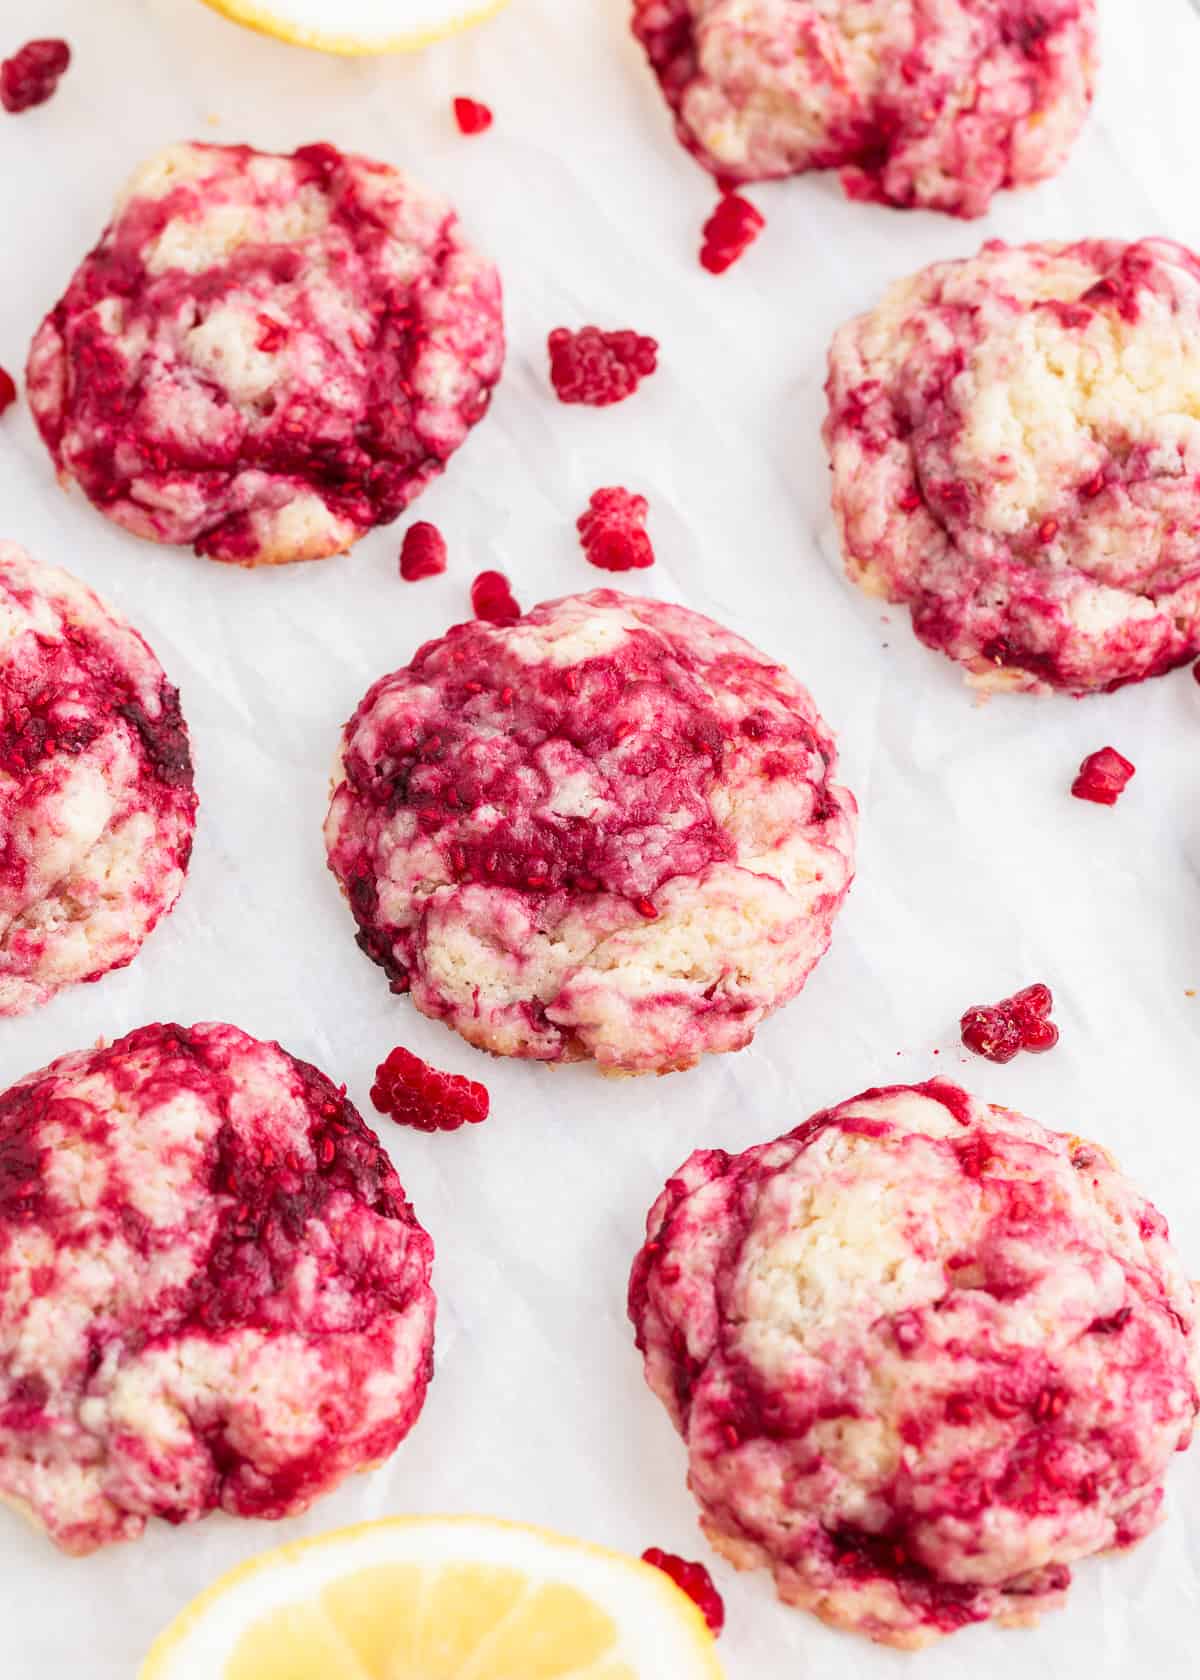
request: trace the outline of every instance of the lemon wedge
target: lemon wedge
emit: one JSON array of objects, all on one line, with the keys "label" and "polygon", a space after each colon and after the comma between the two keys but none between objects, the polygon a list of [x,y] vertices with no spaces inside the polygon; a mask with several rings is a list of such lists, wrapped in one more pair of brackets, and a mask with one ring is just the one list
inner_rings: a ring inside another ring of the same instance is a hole
[{"label": "lemon wedge", "polygon": [[724,1680],[712,1638],[699,1611],[665,1574],[634,1559],[537,1529],[488,1519],[430,1517],[376,1521],[272,1550],[222,1578],[191,1604],[154,1644],[138,1680],[514,1680]]},{"label": "lemon wedge", "polygon": [[344,55],[365,55],[417,49],[480,22],[500,10],[507,0],[205,0],[206,4],[233,21],[286,42]]}]

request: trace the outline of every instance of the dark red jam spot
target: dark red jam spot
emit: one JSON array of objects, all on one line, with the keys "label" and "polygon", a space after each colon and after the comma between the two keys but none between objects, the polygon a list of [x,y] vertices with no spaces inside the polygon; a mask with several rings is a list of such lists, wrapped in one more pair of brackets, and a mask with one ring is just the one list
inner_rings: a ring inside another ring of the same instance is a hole
[{"label": "dark red jam spot", "polygon": [[494,570],[487,570],[479,573],[472,585],[471,592],[472,610],[476,618],[498,625],[509,625],[521,618],[521,610],[511,590],[508,580],[504,574]]},{"label": "dark red jam spot", "polygon": [[1085,758],[1071,787],[1072,796],[1080,799],[1109,806],[1114,805],[1135,773],[1135,766],[1112,747],[1105,747]]},{"label": "dark red jam spot", "polygon": [[160,706],[159,715],[151,720],[140,703],[132,701],[117,707],[117,713],[134,727],[157,777],[165,785],[174,787],[191,786],[193,779],[193,768],[188,733],[181,714],[178,691],[165,681],[159,690]]},{"label": "dark red jam spot", "polygon": [[31,1087],[16,1087],[6,1092],[0,1102],[0,1221],[18,1221],[31,1218],[41,1210],[43,1196],[41,1173],[42,1151],[34,1141],[44,1108],[44,1099]]},{"label": "dark red jam spot", "polygon": [[14,55],[0,63],[0,103],[8,113],[19,113],[43,103],[54,94],[59,80],[70,64],[71,52],[66,42],[59,39],[38,39],[29,42]]},{"label": "dark red jam spot", "polygon": [[700,261],[707,271],[714,274],[723,273],[739,259],[758,236],[765,224],[765,218],[748,200],[736,193],[725,193],[704,225]]},{"label": "dark red jam spot", "polygon": [[585,554],[590,562],[600,569],[616,572],[647,568],[654,563],[654,552],[646,527],[648,504],[645,498],[622,487],[606,487],[595,491],[590,498],[588,510],[577,519],[577,527]]},{"label": "dark red jam spot", "polygon": [[1107,1317],[1098,1318],[1092,1321],[1088,1328],[1089,1333],[1096,1334],[1112,1334],[1119,1333],[1127,1323],[1132,1315],[1132,1306],[1125,1305]]},{"label": "dark red jam spot", "polygon": [[657,366],[658,343],[631,330],[607,331],[590,325],[576,331],[557,327],[548,337],[551,383],[562,403],[606,406],[620,402],[634,392],[642,379],[654,373]]},{"label": "dark red jam spot", "polygon": [[1081,493],[1090,499],[1094,499],[1102,493],[1106,487],[1107,481],[1104,471],[1099,471],[1083,484]]},{"label": "dark red jam spot", "polygon": [[725,1610],[722,1598],[715,1586],[707,1568],[699,1562],[690,1562],[677,1555],[668,1553],[656,1547],[651,1547],[642,1553],[642,1561],[664,1572],[700,1609],[713,1636],[718,1638],[725,1624]]},{"label": "dark red jam spot", "polygon": [[904,1603],[919,1611],[928,1624],[946,1632],[986,1618],[988,1611],[976,1588],[941,1581],[913,1557],[904,1528],[877,1534],[849,1525],[827,1532],[826,1541],[832,1561],[841,1573],[861,1583],[882,1577],[895,1582]]},{"label": "dark red jam spot", "polygon": [[445,540],[438,528],[429,522],[419,521],[410,526],[403,538],[400,555],[399,567],[401,577],[408,581],[416,581],[445,572],[447,563],[447,548]]},{"label": "dark red jam spot", "polygon": [[17,388],[15,382],[4,368],[0,367],[0,415],[17,400]]},{"label": "dark red jam spot", "polygon": [[460,96],[453,100],[454,115],[458,127],[464,135],[474,135],[484,132],[492,126],[494,119],[491,109],[485,104],[472,98]]},{"label": "dark red jam spot", "polygon": [[370,1095],[374,1107],[397,1122],[427,1133],[458,1130],[465,1124],[478,1124],[487,1119],[490,1106],[489,1092],[482,1084],[434,1068],[402,1047],[396,1047],[378,1067]]},{"label": "dark red jam spot", "polygon": [[902,493],[898,503],[900,510],[907,513],[914,511],[922,505],[923,498],[917,488],[913,487]]}]

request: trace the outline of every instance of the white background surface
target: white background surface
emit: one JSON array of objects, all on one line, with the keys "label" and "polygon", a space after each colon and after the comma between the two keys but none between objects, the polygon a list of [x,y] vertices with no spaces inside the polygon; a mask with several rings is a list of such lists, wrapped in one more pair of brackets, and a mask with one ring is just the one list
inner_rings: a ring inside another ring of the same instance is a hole
[{"label": "white background surface", "polygon": [[[428,1138],[383,1125],[383,1137],[438,1248],[439,1369],[423,1419],[389,1466],[322,1502],[305,1520],[271,1528],[218,1517],[76,1562],[0,1512],[3,1680],[127,1680],[158,1626],[221,1570],[278,1540],[389,1512],[473,1510],[546,1523],[636,1551],[650,1544],[707,1556],[684,1485],[684,1451],[643,1382],[623,1310],[626,1275],[649,1203],[693,1145],[748,1146],[873,1083],[960,1074],[978,1093],[1109,1145],[1164,1209],[1195,1276],[1200,1274],[1200,996],[1200,772],[1200,690],[1185,671],[1108,698],[974,701],[951,665],[915,644],[902,612],[884,613],[840,580],[818,430],[825,345],[837,323],[874,300],[888,278],[999,237],[1171,234],[1200,246],[1200,27],[1183,0],[1108,0],[1104,78],[1095,118],[1063,177],[1029,194],[1003,196],[982,225],[849,204],[818,176],[753,190],[769,228],[743,264],[715,280],[694,259],[713,188],[671,138],[663,107],[626,28],[627,0],[517,0],[496,23],[413,61],[336,62],[243,33],[190,0],[0,0],[0,49],[7,54],[32,32],[66,35],[77,60],[51,104],[0,124],[0,363],[17,373],[34,327],[103,226],[116,185],[148,151],[190,135],[283,150],[321,137],[407,166],[450,194],[505,276],[512,351],[493,411],[419,508],[449,539],[449,574],[412,586],[396,576],[400,526],[374,533],[347,558],[251,575],[128,538],[57,486],[23,404],[0,421],[0,531],[96,585],[143,629],[184,694],[203,810],[184,900],[131,969],[0,1028],[0,1081],[151,1019],[227,1018],[320,1064],[367,1110],[371,1070],[395,1041],[490,1084],[495,1117],[471,1134]],[[468,611],[467,586],[482,566],[507,570],[523,604],[602,582],[578,551],[572,523],[594,487],[614,482],[646,492],[660,564],[635,584],[713,614],[794,666],[840,734],[846,779],[862,804],[860,874],[824,965],[749,1051],[665,1080],[607,1083],[586,1069],[491,1064],[397,999],[353,945],[351,920],[324,866],[320,829],[337,730],[369,682]],[[727,1599],[729,1680],[883,1680],[916,1664],[929,1679],[1196,1675],[1200,1603],[1200,1450],[1172,1467],[1168,1524],[1136,1553],[1081,1565],[1069,1606],[1032,1634],[970,1629],[916,1660],[879,1650],[775,1605],[766,1581],[713,1568]],[[543,340],[551,326],[592,321],[656,334],[662,370],[631,402],[609,411],[563,409],[548,393]],[[958,1013],[1038,978],[1054,987],[1063,1042],[1052,1055],[992,1068],[956,1046]],[[1134,759],[1139,775],[1114,811],[1072,801],[1066,789],[1083,754],[1109,742]],[[453,129],[448,101],[459,92],[494,105],[495,130],[470,141]]]}]

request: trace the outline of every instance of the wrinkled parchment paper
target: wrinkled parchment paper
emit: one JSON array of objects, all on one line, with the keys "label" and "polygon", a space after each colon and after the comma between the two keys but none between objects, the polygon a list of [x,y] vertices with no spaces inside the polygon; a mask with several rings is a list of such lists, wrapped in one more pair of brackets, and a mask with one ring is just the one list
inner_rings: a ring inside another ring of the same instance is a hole
[{"label": "wrinkled parchment paper", "polygon": [[[1200,693],[1187,671],[1108,698],[974,701],[953,667],[913,642],[905,614],[868,602],[841,581],[818,436],[825,347],[834,327],[898,275],[983,240],[1169,234],[1200,246],[1200,25],[1184,0],[1104,2],[1106,63],[1096,115],[1065,174],[1035,191],[1001,197],[980,225],[848,204],[828,177],[754,189],[769,228],[743,264],[715,280],[694,259],[712,185],[675,144],[656,90],[626,30],[626,0],[516,0],[495,23],[413,60],[337,61],[241,32],[193,0],[0,0],[0,49],[36,33],[69,37],[77,60],[50,105],[0,124],[0,364],[18,370],[34,327],[104,223],[116,186],[145,153],[187,136],[287,150],[320,137],[408,166],[449,194],[505,275],[512,346],[493,412],[419,506],[449,539],[449,573],[413,586],[396,576],[400,526],[375,533],[344,559],[249,575],[125,536],[55,484],[24,405],[0,423],[0,533],[77,572],[131,615],[183,691],[203,802],[194,864],[182,902],[131,968],[0,1028],[3,1084],[63,1052],[155,1019],[230,1019],[344,1078],[364,1111],[373,1066],[395,1041],[490,1084],[495,1118],[470,1134],[428,1138],[381,1124],[387,1146],[438,1248],[439,1368],[423,1419],[391,1462],[283,1526],[215,1518],[76,1562],[0,1511],[0,1674],[7,1680],[128,1680],[158,1628],[217,1573],[280,1540],[391,1512],[474,1510],[541,1522],[637,1551],[650,1544],[707,1556],[684,1485],[684,1451],[643,1381],[623,1309],[627,1269],[654,1194],[694,1145],[744,1148],[873,1083],[960,1074],[978,1093],[1107,1144],[1159,1201],[1196,1276],[1200,1270],[1200,962]],[[826,962],[748,1051],[660,1081],[606,1082],[587,1069],[492,1064],[395,998],[353,944],[350,918],[324,868],[320,831],[337,731],[369,682],[462,616],[474,573],[498,565],[525,604],[604,581],[583,562],[572,525],[592,488],[617,482],[647,493],[660,563],[635,584],[717,616],[796,669],[841,737],[845,774],[863,806],[860,873]],[[1200,1449],[1172,1467],[1168,1523],[1136,1553],[1081,1566],[1069,1605],[1032,1634],[971,1629],[917,1659],[878,1650],[776,1605],[766,1581],[713,1566],[730,1612],[723,1652],[731,1680],[879,1680],[918,1670],[929,1680],[1196,1676],[1200,1612]],[[547,395],[545,332],[590,320],[659,336],[662,370],[631,402],[611,411],[564,409]],[[957,1047],[957,1014],[1038,978],[1054,987],[1063,1042],[1052,1055],[993,1068]],[[1115,811],[1072,801],[1066,789],[1083,754],[1112,742],[1139,773]],[[448,102],[461,92],[493,104],[496,128],[471,141],[453,129]]]}]

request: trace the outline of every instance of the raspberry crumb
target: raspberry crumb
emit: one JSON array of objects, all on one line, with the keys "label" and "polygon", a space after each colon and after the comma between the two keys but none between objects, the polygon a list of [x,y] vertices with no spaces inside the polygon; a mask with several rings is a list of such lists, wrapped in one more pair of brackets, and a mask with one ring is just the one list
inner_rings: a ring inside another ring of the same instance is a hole
[{"label": "raspberry crumb", "polygon": [[521,610],[511,590],[508,580],[504,574],[494,570],[487,570],[480,573],[473,582],[471,590],[472,609],[475,617],[497,625],[506,625],[514,622],[521,617]]},{"label": "raspberry crumb", "polygon": [[1133,763],[1111,747],[1105,747],[1085,758],[1071,787],[1072,795],[1080,799],[1109,806],[1114,805],[1136,771]]},{"label": "raspberry crumb", "polygon": [[597,489],[591,496],[588,509],[576,522],[585,553],[590,563],[603,570],[619,572],[650,567],[655,561],[654,551],[645,526],[648,509],[647,499],[620,486]]},{"label": "raspberry crumb", "polygon": [[725,1610],[722,1598],[705,1566],[698,1562],[691,1562],[653,1546],[642,1553],[642,1561],[664,1572],[700,1609],[713,1636],[719,1636],[724,1626]]},{"label": "raspberry crumb", "polygon": [[636,390],[641,380],[657,370],[658,341],[630,330],[608,331],[590,325],[576,331],[560,327],[548,335],[551,382],[560,401],[564,403],[606,406],[622,401]]},{"label": "raspberry crumb", "polygon": [[962,1042],[967,1048],[989,1060],[1002,1064],[1010,1061],[1022,1050],[1032,1053],[1042,1053],[1054,1047],[1059,1040],[1059,1030],[1049,1018],[1054,999],[1048,986],[1036,983],[993,1006],[973,1006],[962,1015],[960,1025]]},{"label": "raspberry crumb", "polygon": [[456,97],[453,102],[455,120],[461,132],[465,135],[474,135],[485,131],[491,127],[494,120],[492,111],[485,103],[466,97]]},{"label": "raspberry crumb", "polygon": [[427,1133],[458,1130],[465,1124],[478,1124],[487,1119],[490,1105],[489,1093],[483,1085],[459,1075],[446,1073],[432,1067],[404,1048],[396,1047],[379,1066],[370,1094],[374,1107],[397,1122]]},{"label": "raspberry crumb", "polygon": [[725,193],[703,227],[703,241],[700,256],[701,265],[709,272],[715,274],[723,273],[739,259],[758,236],[765,224],[765,218],[748,200],[735,193]]},{"label": "raspberry crumb", "polygon": [[53,95],[59,80],[70,64],[71,56],[69,45],[61,39],[37,39],[29,42],[11,57],[0,63],[0,103],[8,113],[19,113],[44,103]]},{"label": "raspberry crumb", "polygon": [[436,526],[428,522],[420,521],[413,524],[405,533],[401,547],[399,565],[401,577],[408,581],[416,581],[445,572],[447,563],[447,546],[444,538]]},{"label": "raspberry crumb", "polygon": [[17,388],[14,381],[4,368],[0,367],[0,415],[17,400]]}]

